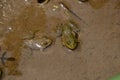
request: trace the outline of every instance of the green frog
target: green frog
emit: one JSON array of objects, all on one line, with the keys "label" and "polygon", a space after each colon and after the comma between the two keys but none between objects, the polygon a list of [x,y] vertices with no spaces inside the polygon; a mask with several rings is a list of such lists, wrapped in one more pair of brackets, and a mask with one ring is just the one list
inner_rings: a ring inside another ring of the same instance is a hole
[{"label": "green frog", "polygon": [[[79,29],[71,22],[70,22],[63,24],[59,24],[57,27],[57,32],[58,36],[61,36],[61,40],[63,45],[72,50],[73,50],[77,47],[78,43],[78,35]],[[58,29],[59,29],[59,30],[58,31]],[[60,32],[61,32],[61,33],[60,34]]]}]

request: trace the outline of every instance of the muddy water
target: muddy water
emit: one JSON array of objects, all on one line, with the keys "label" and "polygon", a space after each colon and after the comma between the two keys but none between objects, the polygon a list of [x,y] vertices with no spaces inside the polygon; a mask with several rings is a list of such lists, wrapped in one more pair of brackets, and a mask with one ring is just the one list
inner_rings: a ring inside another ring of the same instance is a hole
[{"label": "muddy water", "polygon": [[46,24],[45,26],[46,22],[46,17],[43,9],[37,6],[33,5],[26,7],[24,11],[20,14],[21,15],[11,21],[10,24],[11,27],[13,31],[19,34],[19,33],[23,33],[21,35],[23,38],[28,36],[28,38],[30,34],[31,35],[36,32],[38,31],[43,32],[44,32],[45,28],[46,30]]},{"label": "muddy water", "polygon": [[94,8],[97,9],[101,8],[101,7],[105,6],[105,4],[110,0],[89,0],[90,5]]},{"label": "muddy water", "polygon": [[[36,31],[40,34],[37,35],[45,34],[50,35],[53,37],[55,36],[53,31],[51,29],[58,23],[63,20],[67,20],[64,16],[60,17],[62,16],[58,13],[64,13],[57,10],[54,13],[52,10],[53,6],[52,5],[57,3],[58,1],[59,0],[55,0],[51,1],[47,4],[41,7],[37,4],[35,0],[10,0],[6,2],[5,1],[7,0],[2,0],[2,6],[4,3],[5,8],[0,8],[1,9],[0,14],[3,18],[0,18],[0,38],[3,40],[0,40],[2,48],[8,52],[7,54],[16,58],[16,61],[13,62],[7,61],[6,65],[8,73],[7,71],[6,73],[5,80],[10,80],[8,79],[15,80],[106,80],[107,78],[120,72],[119,68],[120,64],[119,62],[120,60],[120,52],[119,48],[120,40],[120,30],[119,25],[120,19],[119,12],[119,7],[118,0],[90,0],[90,5],[86,3],[80,4],[71,0],[64,0],[76,14],[83,18],[89,25],[90,26],[86,26],[82,25],[82,21],[79,21],[75,19],[72,19],[80,25],[78,26],[81,30],[80,34],[81,34],[80,38],[82,42],[82,43],[75,51],[71,51],[69,50],[65,47],[61,45],[61,41],[58,37],[52,46],[47,48],[44,52],[38,51],[34,51],[32,55],[28,53],[24,53],[22,54],[23,43],[23,39],[30,38]],[[19,77],[11,76],[7,76],[7,74],[18,75],[23,74],[23,75]]]},{"label": "muddy water", "polygon": [[[40,7],[36,6],[34,4],[32,5],[27,6],[23,11],[22,9],[21,13],[17,16],[16,15],[14,19],[14,17],[8,22],[3,24],[6,25],[8,29],[8,32],[4,35],[3,46],[2,48],[9,53],[11,53],[11,57],[12,56],[16,58],[16,60],[17,61],[13,62],[8,61],[6,64],[7,68],[8,68],[9,74],[11,74],[16,75],[21,73],[17,71],[17,67],[18,67],[21,54],[22,49],[21,48],[23,47],[24,43],[23,44],[23,39],[28,39],[33,37],[36,32],[43,33],[46,28],[46,18],[44,10]],[[8,28],[7,24],[8,25],[10,26]],[[1,35],[3,33],[2,31]],[[7,16],[9,17],[8,14]]]}]

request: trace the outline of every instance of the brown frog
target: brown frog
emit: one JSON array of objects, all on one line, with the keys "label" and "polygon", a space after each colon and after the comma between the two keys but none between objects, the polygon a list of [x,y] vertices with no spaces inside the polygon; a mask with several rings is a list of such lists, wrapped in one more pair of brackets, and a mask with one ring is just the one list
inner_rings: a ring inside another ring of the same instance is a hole
[{"label": "brown frog", "polygon": [[43,37],[36,37],[32,39],[29,39],[24,41],[26,46],[30,48],[30,49],[37,50],[41,50],[42,51],[46,48],[52,44],[52,40],[49,38],[45,36],[41,36]]}]

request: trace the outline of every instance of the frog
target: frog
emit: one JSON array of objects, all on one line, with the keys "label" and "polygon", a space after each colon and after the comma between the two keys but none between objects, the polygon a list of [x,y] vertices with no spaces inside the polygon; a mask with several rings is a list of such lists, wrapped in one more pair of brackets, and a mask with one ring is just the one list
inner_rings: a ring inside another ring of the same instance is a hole
[{"label": "frog", "polygon": [[13,61],[17,60],[13,57],[6,57],[6,53],[8,52],[3,52],[2,56],[0,57],[2,65],[5,66],[7,65],[5,65],[6,61]]},{"label": "frog", "polygon": [[52,40],[46,36],[42,36],[40,37],[36,37],[32,39],[29,39],[24,41],[25,45],[26,46],[31,49],[34,50],[41,50],[42,51],[46,48],[52,44]]},{"label": "frog", "polygon": [[[78,37],[79,32],[80,30],[75,26],[73,22],[69,21],[69,22],[64,24],[60,24],[55,27],[57,27],[57,31],[56,29],[58,35],[60,36],[58,37],[62,37],[61,38],[62,45],[67,47],[68,49],[73,50],[77,48],[79,42]],[[58,29],[59,29],[59,30],[58,31]],[[62,33],[60,33],[60,32],[61,32]],[[58,33],[59,33],[59,34],[58,34]]]}]

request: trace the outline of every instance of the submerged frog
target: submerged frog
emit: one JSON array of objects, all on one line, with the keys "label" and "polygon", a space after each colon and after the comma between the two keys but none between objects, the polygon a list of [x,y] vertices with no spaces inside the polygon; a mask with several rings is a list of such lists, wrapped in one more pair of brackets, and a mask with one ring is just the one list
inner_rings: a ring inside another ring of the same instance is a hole
[{"label": "submerged frog", "polygon": [[52,44],[52,40],[49,38],[45,36],[41,36],[43,37],[36,37],[32,39],[26,40],[25,41],[25,45],[30,48],[34,50],[41,50],[42,51],[46,48]]},{"label": "submerged frog", "polygon": [[[57,33],[60,37],[61,35],[61,40],[63,45],[72,50],[73,50],[77,47],[78,43],[78,35],[79,29],[77,28],[76,27],[73,23],[69,22],[70,23],[62,24],[57,26]],[[59,30],[58,31],[58,29],[59,29]],[[61,32],[61,33],[60,34],[60,32]]]},{"label": "submerged frog", "polygon": [[13,57],[4,57],[6,56],[6,52],[4,52],[0,58],[1,60],[2,65],[5,66],[6,61],[14,61],[17,60]]}]

